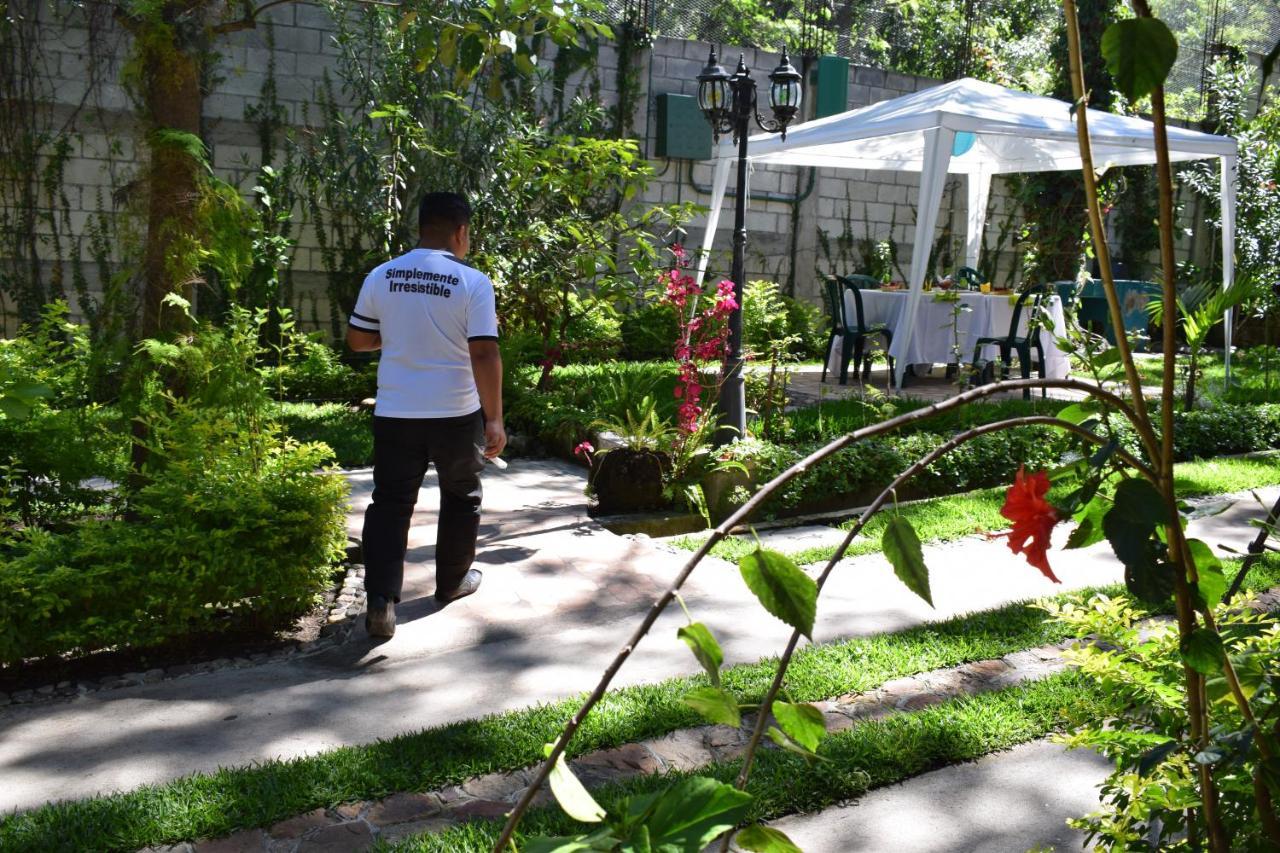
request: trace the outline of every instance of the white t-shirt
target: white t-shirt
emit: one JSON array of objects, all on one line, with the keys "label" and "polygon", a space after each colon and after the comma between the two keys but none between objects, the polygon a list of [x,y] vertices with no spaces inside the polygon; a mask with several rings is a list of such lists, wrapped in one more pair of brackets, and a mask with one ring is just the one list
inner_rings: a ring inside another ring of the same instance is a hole
[{"label": "white t-shirt", "polygon": [[469,341],[498,339],[494,286],[487,276],[463,263],[447,251],[417,248],[374,269],[365,279],[349,322],[357,330],[380,333],[382,345],[375,415],[396,418],[438,418],[468,415],[481,408],[470,359]]}]

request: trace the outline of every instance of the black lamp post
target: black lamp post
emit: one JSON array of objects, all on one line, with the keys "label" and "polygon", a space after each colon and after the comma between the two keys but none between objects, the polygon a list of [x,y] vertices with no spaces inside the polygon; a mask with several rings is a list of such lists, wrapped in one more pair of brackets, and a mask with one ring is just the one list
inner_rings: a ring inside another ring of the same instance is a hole
[{"label": "black lamp post", "polygon": [[743,54],[732,76],[719,63],[713,46],[706,66],[698,77],[698,102],[713,130],[714,138],[731,133],[738,146],[737,176],[732,271],[735,299],[739,307],[729,316],[729,352],[726,357],[718,403],[720,429],[716,432],[716,444],[723,444],[746,434],[746,413],[742,368],[742,307],[746,241],[747,161],[748,132],[752,119],[765,132],[780,133],[785,140],[787,126],[798,113],[802,98],[802,76],[790,63],[785,46],[778,67],[769,74],[769,99],[774,119],[766,121],[757,110],[756,82],[750,76]]}]

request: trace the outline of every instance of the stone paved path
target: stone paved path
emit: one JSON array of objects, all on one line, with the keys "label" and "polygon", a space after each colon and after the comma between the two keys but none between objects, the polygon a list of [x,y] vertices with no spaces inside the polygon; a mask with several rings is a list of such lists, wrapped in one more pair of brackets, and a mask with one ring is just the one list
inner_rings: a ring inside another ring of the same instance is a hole
[{"label": "stone paved path", "polygon": [[[478,560],[487,575],[481,593],[440,611],[433,601],[430,562],[434,532],[430,482],[411,543],[411,565],[396,638],[380,645],[358,636],[343,646],[312,656],[95,693],[71,701],[0,708],[0,810],[29,808],[51,799],[75,798],[271,758],[288,758],[559,698],[589,689],[646,608],[687,556],[663,549],[647,538],[618,538],[588,520],[582,494],[582,469],[554,461],[515,461],[507,472],[489,471],[486,481],[488,510]],[[834,575],[819,610],[818,641],[874,633],[1060,591],[997,542],[969,541],[927,549],[938,610],[931,610],[902,587],[879,555],[853,559]],[[730,565],[711,560],[696,575],[685,593],[690,609],[720,637],[729,664],[778,653],[788,635],[785,626],[764,614]],[[616,680],[617,686],[694,673],[698,665],[674,635],[683,618],[678,612],[665,615]],[[1103,547],[1054,555],[1054,568],[1070,588],[1119,580],[1119,567]],[[1214,528],[1234,527],[1224,541],[1243,542],[1245,516],[1262,512],[1246,504],[1196,524]],[[353,530],[369,493],[368,472],[350,472],[354,490]]]},{"label": "stone paved path", "polygon": [[1067,827],[1066,818],[1077,817],[1098,809],[1097,788],[1109,772],[1110,763],[1093,752],[1073,751],[1041,739],[972,762],[943,768],[867,794],[851,805],[830,808],[814,814],[792,816],[773,823],[807,853],[991,853],[1023,853],[1030,849],[1082,850],[1085,836]]}]

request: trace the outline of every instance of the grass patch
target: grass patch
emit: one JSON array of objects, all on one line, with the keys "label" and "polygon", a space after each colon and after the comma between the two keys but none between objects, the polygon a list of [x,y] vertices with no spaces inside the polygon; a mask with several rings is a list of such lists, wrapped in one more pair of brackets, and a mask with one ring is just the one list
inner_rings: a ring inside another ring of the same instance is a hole
[{"label": "grass patch", "polygon": [[[747,789],[755,796],[748,820],[769,820],[800,812],[812,812],[939,767],[973,759],[1044,736],[1057,729],[1069,714],[1085,711],[1101,697],[1097,684],[1074,673],[1062,673],[1034,683],[986,694],[952,700],[929,709],[862,724],[825,738],[819,750],[830,762],[809,764],[803,759],[776,749],[760,751]],[[401,842],[392,849],[415,853],[465,853],[491,850],[503,824],[498,821],[475,821],[435,835],[426,835]],[[588,831],[555,808],[532,810],[522,823],[518,838],[523,842],[536,835],[561,835]],[[664,777],[642,777],[594,792],[602,805],[615,812],[623,796],[666,789],[676,774]],[[697,772],[732,784],[740,766],[740,761],[715,763]]]},{"label": "grass patch", "polygon": [[[1280,402],[1280,354],[1275,347],[1255,347],[1233,355],[1232,367],[1232,386],[1226,387],[1225,367],[1222,355],[1216,352],[1204,352],[1199,359],[1201,376],[1197,383],[1197,395],[1224,399],[1226,402],[1248,404],[1253,403]],[[1134,359],[1143,385],[1159,387],[1163,376],[1163,359],[1159,357]],[[1175,388],[1181,408],[1181,396],[1190,359],[1186,354],[1178,354],[1175,363]]]},{"label": "grass patch", "polygon": [[[976,532],[1005,529],[1009,524],[1000,514],[1006,490],[1001,487],[924,500],[900,506],[898,512],[913,524],[922,542],[932,544],[954,541]],[[1175,482],[1178,495],[1184,498],[1199,498],[1280,484],[1280,455],[1261,455],[1249,457],[1233,457],[1178,463],[1175,467]],[[873,518],[846,551],[846,556],[853,557],[880,552],[881,537],[890,515],[883,510]],[[735,563],[756,548],[752,537],[733,536],[721,541],[712,550],[712,555]],[[836,550],[836,546],[819,546],[787,553],[800,564],[826,561]],[[701,546],[707,534],[697,534],[669,540],[673,546],[692,551]],[[840,528],[848,531],[856,522],[855,518],[839,524]]]},{"label": "grass patch", "polygon": [[[0,850],[130,850],[202,837],[220,837],[245,828],[265,825],[320,807],[386,796],[394,792],[433,790],[477,775],[531,765],[541,759],[541,745],[555,738],[582,698],[575,698],[407,734],[370,745],[341,748],[313,756],[226,769],[112,795],[43,806],[32,811],[0,817]],[[872,689],[889,680],[973,661],[997,658],[1015,651],[1065,640],[1070,634],[1025,602],[895,632],[805,647],[797,652],[787,676],[788,691],[794,701],[813,701]],[[611,691],[589,717],[571,745],[570,756],[642,740],[702,722],[679,698],[692,687],[707,683],[702,677],[674,679]],[[725,669],[723,683],[745,703],[760,702],[773,677],[776,658]],[[1280,556],[1269,555],[1248,575],[1246,590],[1266,589],[1280,583]],[[884,766],[926,769],[943,753],[928,752],[919,766],[896,756]],[[956,761],[1001,747],[981,738],[972,745],[983,750],[947,759]],[[950,735],[943,731],[929,737],[948,742],[965,742],[963,726]],[[879,757],[878,746],[852,749]],[[793,810],[801,805],[789,801],[778,806]],[[787,794],[766,786],[772,798]],[[1116,594],[1118,586],[1095,591]]]},{"label": "grass patch", "polygon": [[342,403],[280,403],[277,416],[287,435],[301,442],[323,442],[333,450],[338,464],[344,467],[363,467],[373,464],[372,416],[370,412],[352,409],[349,405]]}]

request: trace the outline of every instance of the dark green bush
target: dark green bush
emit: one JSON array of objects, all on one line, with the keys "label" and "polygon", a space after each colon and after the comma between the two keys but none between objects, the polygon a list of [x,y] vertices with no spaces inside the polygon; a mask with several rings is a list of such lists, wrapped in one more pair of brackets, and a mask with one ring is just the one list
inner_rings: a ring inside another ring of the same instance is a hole
[{"label": "dark green bush", "polygon": [[672,307],[664,304],[649,304],[622,315],[620,326],[622,348],[621,357],[631,361],[640,361],[672,359],[678,330],[676,316]]},{"label": "dark green bush", "polygon": [[91,520],[60,536],[30,528],[16,544],[0,572],[0,664],[13,664],[25,658],[92,651],[119,646],[146,647],[247,620],[260,629],[281,628],[311,608],[328,581],[343,544],[345,482],[335,476],[319,476],[314,471],[330,454],[322,445],[286,445],[273,448],[256,468],[227,455],[215,467],[197,472],[175,464],[137,494],[133,507],[140,516],[137,521]]},{"label": "dark green bush", "polygon": [[675,377],[675,361],[662,362],[620,362],[563,366],[553,373],[551,389],[540,391],[534,387],[539,371],[536,367],[507,370],[504,391],[504,405],[508,429],[538,439],[556,452],[563,452],[589,435],[596,421],[623,418],[627,403],[648,394],[656,401],[659,418],[674,422],[676,403],[674,395]]},{"label": "dark green bush", "polygon": [[[1181,461],[1280,448],[1280,404],[1231,404],[1218,402],[1211,408],[1186,411],[1174,410],[1174,449],[1176,461]],[[1141,446],[1132,428],[1117,419],[1117,432],[1126,448],[1135,453],[1141,453]],[[1153,411],[1152,418],[1157,424],[1161,423],[1157,406]]]},{"label": "dark green bush", "polygon": [[55,303],[47,307],[39,323],[24,330],[19,337],[0,341],[0,375],[42,384],[49,393],[35,400],[21,417],[0,416],[0,485],[8,495],[8,508],[25,525],[54,525],[91,511],[101,511],[111,495],[88,484],[90,480],[119,481],[127,467],[128,431],[117,407],[94,402],[90,384],[94,356],[85,327],[67,322],[65,304]]},{"label": "dark green bush", "polygon": [[[906,398],[883,397],[865,400],[855,398],[833,400],[787,413],[791,434],[797,442],[827,441],[856,430],[929,405],[927,401]],[[937,433],[948,433],[985,423],[1036,414],[1054,414],[1066,405],[1058,401],[1033,398],[1029,401],[1014,399],[980,402],[938,414],[907,430],[921,429]]]},{"label": "dark green bush", "polygon": [[1243,405],[1217,404],[1213,408],[1186,412],[1174,412],[1174,446],[1177,459],[1181,461],[1196,458],[1207,458],[1227,454],[1248,452],[1280,447],[1280,404]]},{"label": "dark green bush", "polygon": [[336,401],[353,402],[375,395],[376,390],[376,361],[367,361],[354,366],[344,361],[339,353],[321,340],[317,334],[298,339],[291,356],[283,365],[269,369],[267,381],[270,392],[283,395],[286,400]]},{"label": "dark green bush", "polygon": [[[795,478],[763,507],[766,514],[815,507],[857,499],[869,499],[905,469],[946,440],[947,436],[932,431],[870,438],[840,451]],[[1009,483],[1021,464],[1031,468],[1048,468],[1056,464],[1068,447],[1066,440],[1047,427],[1023,427],[993,435],[979,437],[959,447],[926,468],[904,488],[901,497],[934,496]],[[723,456],[744,462],[756,472],[755,482],[765,483],[818,447],[814,443],[786,447],[754,438],[731,446]]]},{"label": "dark green bush", "polygon": [[826,356],[826,349],[829,337],[830,322],[820,309],[806,302],[788,297],[782,296],[782,301],[787,313],[786,320],[786,334],[796,338],[797,342],[792,354],[804,360],[823,360]]},{"label": "dark green bush", "polygon": [[[331,457],[328,447],[283,441],[271,416],[271,399],[260,367],[259,330],[247,313],[239,310],[222,330],[206,326],[172,342],[145,341],[139,346],[119,408],[116,430],[128,442],[124,423],[141,424],[145,457],[133,471],[117,467],[115,482],[99,483],[102,503],[73,521],[0,527],[0,665],[55,654],[83,654],[106,648],[153,645],[199,633],[234,627],[267,631],[283,627],[311,607],[327,584],[345,536],[345,481],[316,471]],[[51,404],[29,422],[65,423],[68,445],[87,422]],[[69,482],[82,472],[102,473],[102,464],[63,468],[61,475]],[[82,437],[91,444],[95,432],[84,430]]]}]

